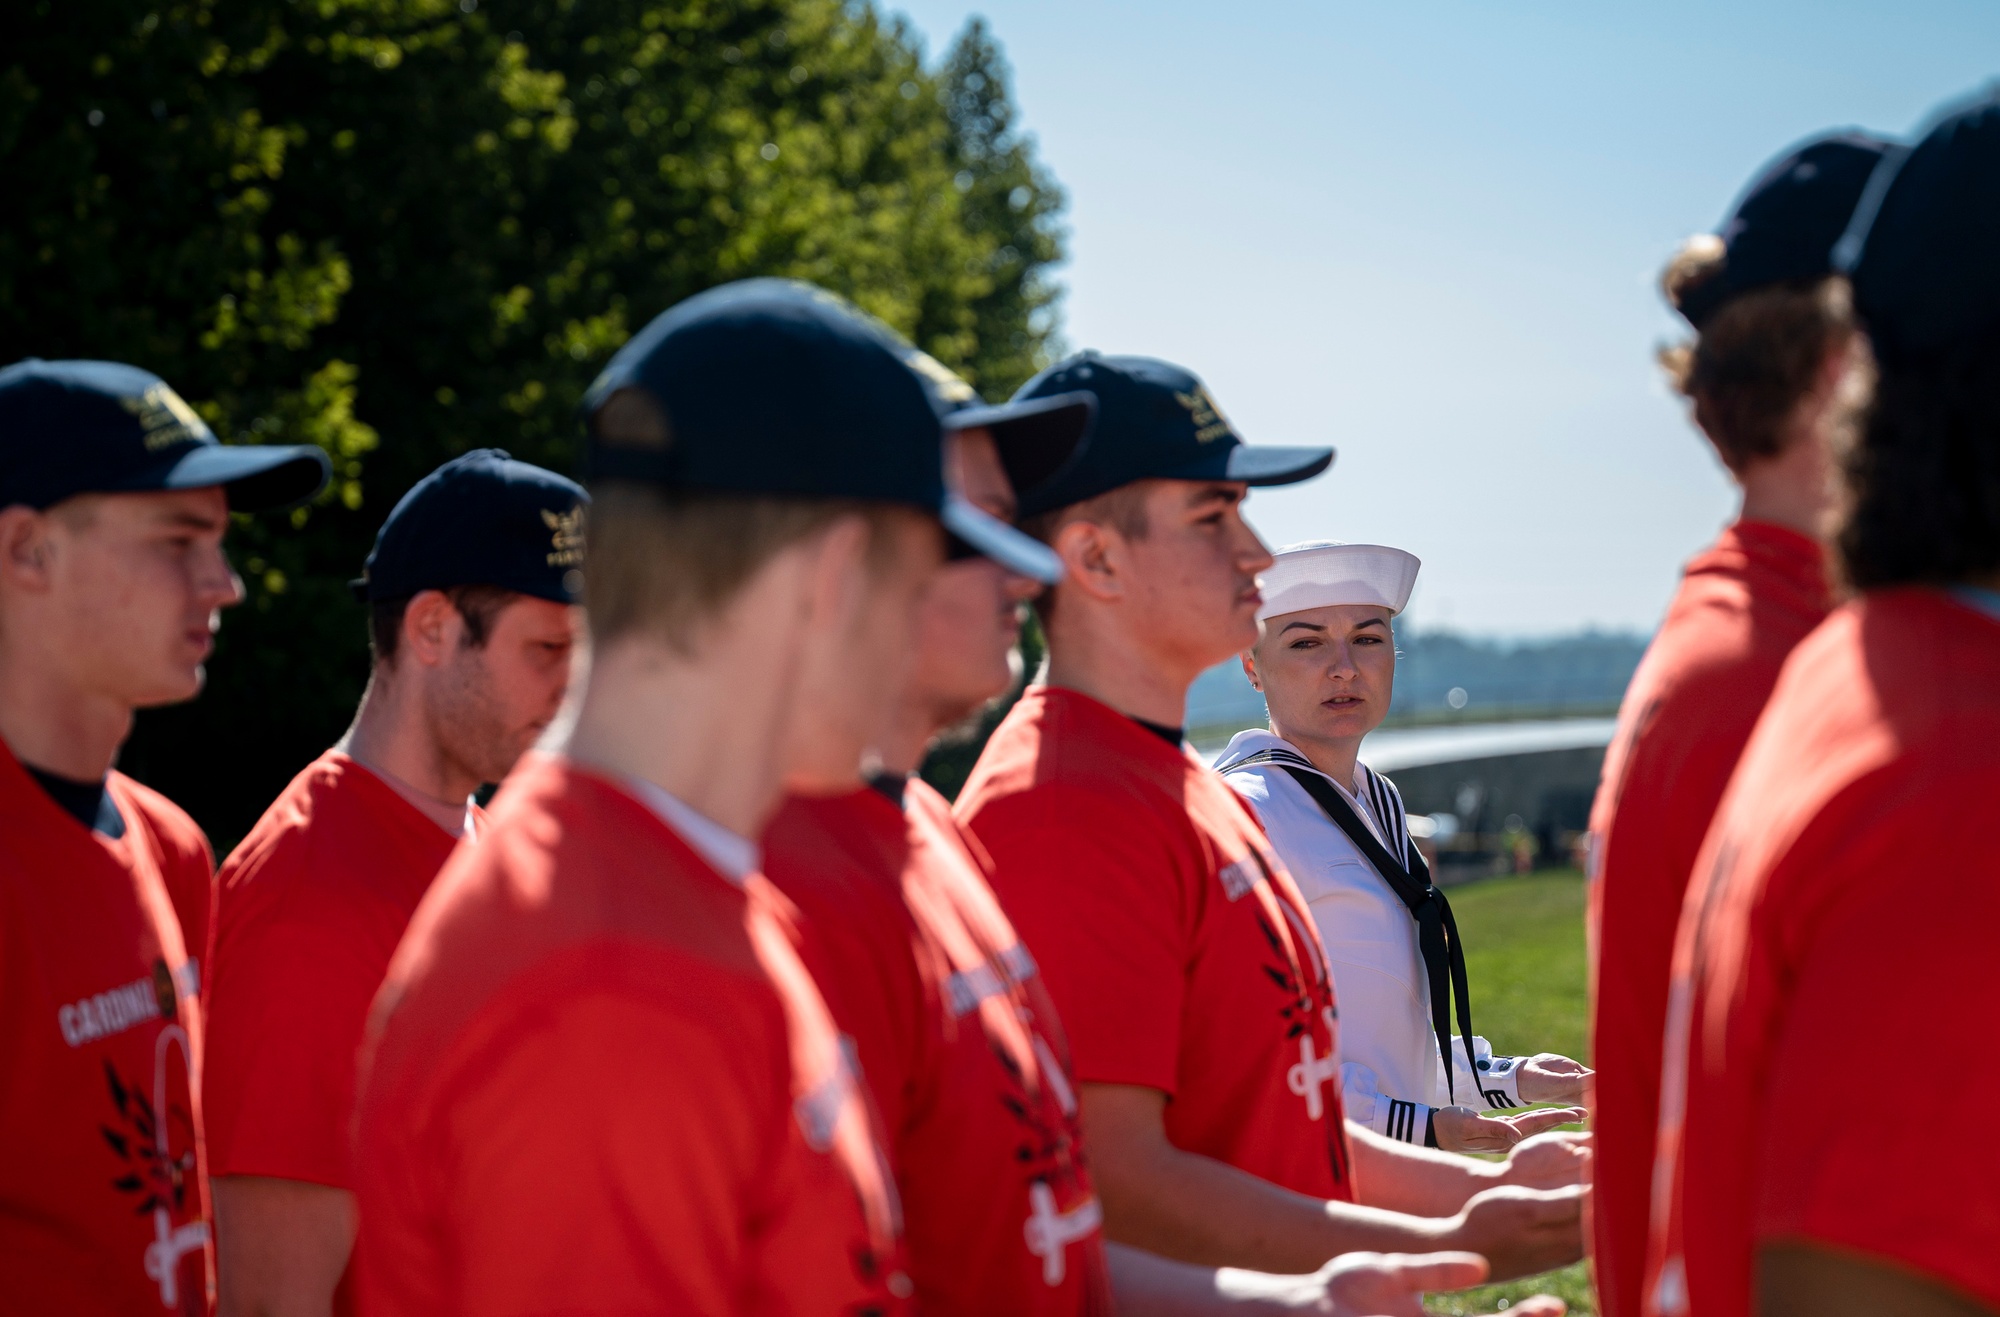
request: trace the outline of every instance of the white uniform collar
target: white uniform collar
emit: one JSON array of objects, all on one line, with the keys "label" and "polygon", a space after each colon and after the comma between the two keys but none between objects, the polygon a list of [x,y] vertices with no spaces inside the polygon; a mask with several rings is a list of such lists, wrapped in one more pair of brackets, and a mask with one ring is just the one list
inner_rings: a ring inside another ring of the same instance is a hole
[{"label": "white uniform collar", "polygon": [[[1296,747],[1267,728],[1252,728],[1238,732],[1216,760],[1217,771],[1225,775],[1235,770],[1232,765],[1253,755],[1269,754],[1286,765],[1315,773],[1333,785],[1351,803],[1376,839],[1393,852],[1394,848],[1385,835],[1384,822],[1376,817],[1376,811],[1368,802],[1369,793],[1360,788],[1370,770],[1357,760],[1355,783],[1341,783],[1319,769]],[[1266,766],[1259,763],[1240,770],[1247,772],[1257,772]]]}]

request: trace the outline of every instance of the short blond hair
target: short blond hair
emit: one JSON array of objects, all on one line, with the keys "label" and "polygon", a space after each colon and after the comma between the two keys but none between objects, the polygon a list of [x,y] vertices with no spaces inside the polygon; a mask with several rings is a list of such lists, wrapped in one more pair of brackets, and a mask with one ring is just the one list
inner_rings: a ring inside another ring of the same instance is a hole
[{"label": "short blond hair", "polygon": [[897,517],[912,512],[897,505],[841,499],[819,499],[672,489],[647,482],[607,481],[594,486],[586,534],[585,606],[594,645],[638,635],[659,639],[681,654],[693,653],[700,633],[763,566],[784,549],[818,533],[843,516],[860,515],[869,525],[870,568],[879,572],[889,564],[899,542],[892,528]]}]

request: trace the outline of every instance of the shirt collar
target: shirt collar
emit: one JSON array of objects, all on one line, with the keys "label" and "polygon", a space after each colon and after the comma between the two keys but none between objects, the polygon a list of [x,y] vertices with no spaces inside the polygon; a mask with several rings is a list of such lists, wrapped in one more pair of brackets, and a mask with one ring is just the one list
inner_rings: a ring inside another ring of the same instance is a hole
[{"label": "shirt collar", "polygon": [[650,781],[634,777],[625,780],[638,798],[718,872],[739,886],[760,868],[761,856],[757,844],[716,822]]}]

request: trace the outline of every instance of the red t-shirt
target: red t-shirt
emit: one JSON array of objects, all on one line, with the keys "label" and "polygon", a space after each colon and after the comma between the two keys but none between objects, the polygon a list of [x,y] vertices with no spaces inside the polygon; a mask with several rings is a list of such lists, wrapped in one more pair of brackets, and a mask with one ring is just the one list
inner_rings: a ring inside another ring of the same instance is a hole
[{"label": "red t-shirt", "polygon": [[[351,1190],[350,1144],[355,1065],[368,1010],[411,915],[456,841],[376,775],[343,753],[330,750],[296,776],[225,863],[219,877],[207,992],[204,1102],[210,1175],[269,1176]],[[353,1312],[349,1276],[335,1294],[335,1312]]]},{"label": "red t-shirt", "polygon": [[1626,693],[1593,811],[1588,920],[1591,950],[1594,1167],[1591,1207],[1594,1269],[1605,1317],[1638,1317],[1658,1112],[1661,1046],[1674,932],[1694,858],[1738,758],[1790,652],[1824,617],[1829,606],[1822,549],[1810,538],[1766,523],[1739,522],[1687,565],[1682,584]]},{"label": "red t-shirt", "polygon": [[363,1310],[374,1315],[639,1311],[707,1314],[902,1311],[911,1283],[902,1268],[894,1187],[832,1020],[792,946],[790,905],[760,876],[725,879],[629,789],[554,757],[533,756],[510,777],[478,842],[449,861],[410,924],[370,1018],[357,1103],[358,1278]]},{"label": "red t-shirt", "polygon": [[[2000,857],[1991,835],[2000,788],[2000,621],[1930,588],[1875,592],[1839,610],[1797,649],[1751,739],[1695,866],[1675,953],[1660,1143],[1666,1201],[1655,1209],[1645,1311],[1743,1317],[1752,1312],[1753,1252],[1764,1240],[1805,1240],[1924,1273],[1990,1307],[2000,1307],[2000,1186],[1980,1139],[2000,1077],[2000,1058],[1983,1028],[2000,1010],[2000,981],[1989,972],[1993,929],[2000,924]],[[1849,1099],[1854,1064],[1895,1096],[1875,1105]]]},{"label": "red t-shirt", "polygon": [[1112,1311],[1098,1206],[1085,1165],[1065,1042],[1056,1012],[1031,958],[993,896],[980,860],[941,796],[919,780],[910,782],[902,811],[875,790],[788,802],[765,834],[767,873],[803,912],[801,954],[856,1051],[885,1127],[906,1217],[906,1236],[919,1308],[929,1314],[1107,1314]]},{"label": "red t-shirt", "polygon": [[211,1264],[198,1087],[201,1058],[201,1018],[195,967],[186,953],[169,887],[190,891],[206,884],[206,843],[191,819],[163,797],[114,772],[107,788],[126,825],[117,841],[91,831],[57,805],[0,744],[0,1129],[8,1130],[0,1175],[0,1306],[12,1312],[88,1317],[154,1312],[200,1314],[208,1310]]},{"label": "red t-shirt", "polygon": [[994,732],[958,801],[957,810],[996,862],[995,889],[1038,963],[1071,1038],[1077,1078],[1084,1082],[1146,1086],[1166,1093],[1165,1132],[1171,1144],[1316,1198],[1352,1200],[1353,1186],[1340,1094],[1336,1015],[1331,974],[1305,904],[1246,803],[1190,750],[1176,747],[1107,706],[1077,692],[1047,686],[1030,690]]}]

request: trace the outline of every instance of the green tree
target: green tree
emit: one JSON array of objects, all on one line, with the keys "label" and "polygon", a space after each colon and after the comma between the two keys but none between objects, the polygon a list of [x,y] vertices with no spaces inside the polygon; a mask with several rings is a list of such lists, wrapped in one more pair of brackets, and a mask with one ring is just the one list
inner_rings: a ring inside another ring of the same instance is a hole
[{"label": "green tree", "polygon": [[1067,198],[1051,172],[1039,163],[1034,142],[1016,131],[1011,69],[984,19],[974,15],[952,45],[939,69],[940,93],[949,114],[954,185],[962,195],[963,224],[968,231],[986,240],[988,288],[970,303],[973,350],[963,364],[968,377],[992,398],[1004,397],[1048,364],[1054,345],[1060,288],[1049,274],[1065,257],[1065,234],[1059,222]]},{"label": "green tree", "polygon": [[[1016,132],[1010,67],[984,19],[975,15],[953,42],[940,66],[938,94],[949,115],[953,186],[961,195],[962,224],[986,243],[985,288],[964,308],[972,350],[958,365],[992,399],[1004,398],[1051,361],[1061,288],[1050,278],[1051,269],[1067,256],[1060,219],[1067,198],[1052,174],[1038,160],[1034,141]],[[922,765],[922,776],[945,795],[956,798],[988,738],[1034,676],[1045,652],[1040,630],[1032,614],[1025,619],[1020,646],[1022,672],[1009,692],[941,740]]]},{"label": "green tree", "polygon": [[362,610],[345,594],[381,519],[409,484],[452,454],[491,444],[562,470],[575,466],[576,401],[608,356],[655,313],[703,287],[752,274],[798,275],[848,294],[947,363],[1012,386],[994,361],[1045,341],[1048,322],[1010,324],[989,308],[1004,292],[1006,234],[977,218],[979,190],[955,187],[964,129],[907,33],[866,7],[825,0],[28,0],[0,9],[0,165],[14,183],[0,222],[0,358],[90,356],[134,361],[169,379],[228,440],[321,443],[336,461],[337,483],[315,507],[240,525],[233,543],[251,598],[227,617],[202,699],[142,716],[124,765],[182,801],[224,843],[240,834],[291,773],[338,735],[367,676]]}]

